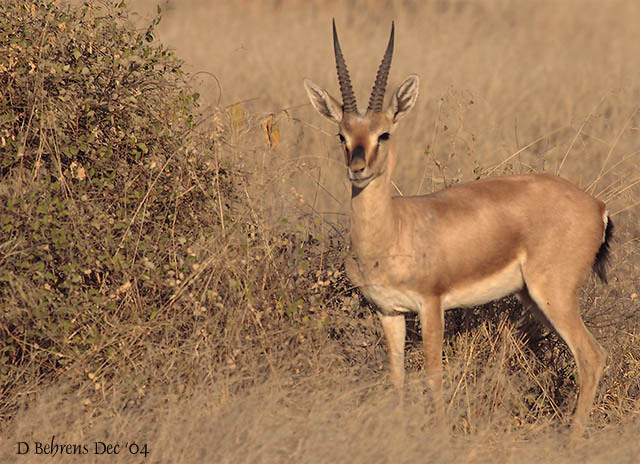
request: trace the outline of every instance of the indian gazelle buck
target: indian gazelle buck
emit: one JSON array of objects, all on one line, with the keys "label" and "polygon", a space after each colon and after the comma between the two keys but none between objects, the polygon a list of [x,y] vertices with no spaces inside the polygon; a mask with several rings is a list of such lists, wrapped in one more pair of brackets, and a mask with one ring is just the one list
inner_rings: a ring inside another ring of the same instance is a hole
[{"label": "indian gazelle buck", "polygon": [[572,438],[582,437],[607,354],[585,326],[579,314],[577,291],[590,267],[604,281],[613,226],[603,203],[561,178],[546,174],[513,175],[468,182],[424,196],[392,196],[392,174],[397,155],[393,143],[393,134],[399,121],[413,108],[418,96],[419,80],[417,75],[410,75],[398,86],[385,110],[382,105],[393,53],[394,26],[373,87],[366,113],[359,110],[333,21],[333,40],[342,104],[321,87],[306,78],[304,85],[313,107],[323,116],[338,125],[338,135],[344,151],[348,177],[352,185],[350,234],[352,254],[345,265],[349,279],[377,309],[388,346],[392,383],[401,390],[404,380],[405,312],[417,312],[421,321],[427,381],[434,398],[438,415],[444,417],[442,390],[442,354],[444,310],[478,305],[515,293],[522,303],[551,325],[568,345],[577,362],[580,389],[572,427]]}]

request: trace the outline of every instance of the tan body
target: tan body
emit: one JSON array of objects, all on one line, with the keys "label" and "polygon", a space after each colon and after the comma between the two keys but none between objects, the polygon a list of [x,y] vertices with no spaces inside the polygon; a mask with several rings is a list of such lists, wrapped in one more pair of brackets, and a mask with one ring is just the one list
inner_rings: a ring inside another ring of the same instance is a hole
[{"label": "tan body", "polygon": [[[604,228],[605,205],[563,179],[544,174],[530,174],[489,179],[463,184],[426,196],[392,198],[388,193],[376,192],[374,182],[352,199],[352,225],[351,236],[353,255],[347,268],[349,277],[384,314],[409,311],[420,312],[418,295],[429,295],[438,299],[442,309],[480,305],[524,289],[525,285],[532,290],[545,282],[536,282],[535,275],[560,276],[563,288],[579,286],[601,245]],[[402,298],[393,299],[390,294],[399,293],[416,296],[403,304]],[[384,248],[366,245],[382,241],[388,245]],[[365,206],[368,201],[376,205],[370,209]],[[540,231],[534,236],[530,235],[531,230]],[[484,207],[489,202],[492,208]]]},{"label": "tan body", "polygon": [[583,324],[578,311],[577,290],[592,265],[603,279],[612,228],[604,204],[563,179],[545,174],[533,174],[493,178],[463,184],[425,196],[392,197],[391,177],[396,157],[391,136],[398,122],[414,105],[418,95],[418,77],[410,75],[396,90],[387,109],[383,111],[379,82],[386,83],[393,45],[393,31],[378,74],[367,113],[358,112],[334,26],[334,44],[344,107],[320,87],[306,79],[305,85],[312,104],[321,114],[337,124],[344,149],[348,176],[352,183],[351,216],[351,256],[347,261],[347,272],[350,279],[377,308],[389,348],[392,381],[400,389],[404,382],[405,312],[418,312],[421,321],[428,383],[434,395],[439,415],[444,416],[442,396],[442,350],[444,309],[479,305],[515,293],[524,305],[541,314],[566,342],[576,358],[580,382],[580,392],[573,423],[573,439],[582,436],[604,363],[607,355]]}]

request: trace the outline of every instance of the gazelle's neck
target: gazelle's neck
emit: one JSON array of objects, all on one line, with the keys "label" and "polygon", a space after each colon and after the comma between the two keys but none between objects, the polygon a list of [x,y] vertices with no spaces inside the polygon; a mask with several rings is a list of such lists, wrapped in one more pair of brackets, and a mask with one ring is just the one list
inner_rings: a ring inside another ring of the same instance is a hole
[{"label": "gazelle's neck", "polygon": [[372,181],[363,189],[352,186],[351,211],[351,238],[352,248],[358,258],[363,259],[374,258],[385,251],[380,249],[380,244],[392,244],[396,233],[396,227],[392,204],[391,165],[386,172]]}]

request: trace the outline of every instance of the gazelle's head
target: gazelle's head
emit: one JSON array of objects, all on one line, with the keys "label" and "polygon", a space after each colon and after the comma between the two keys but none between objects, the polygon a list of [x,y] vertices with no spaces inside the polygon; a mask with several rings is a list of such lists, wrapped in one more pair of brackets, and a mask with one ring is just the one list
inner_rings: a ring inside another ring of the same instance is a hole
[{"label": "gazelle's head", "polygon": [[355,95],[351,83],[349,73],[340,47],[334,20],[333,25],[334,49],[338,76],[342,97],[342,105],[322,88],[308,79],[304,81],[305,88],[312,104],[319,113],[339,126],[338,136],[343,146],[349,179],[355,187],[363,189],[374,179],[386,171],[389,161],[391,146],[391,137],[399,120],[409,112],[417,100],[419,88],[419,78],[415,75],[411,75],[404,80],[393,94],[392,99],[387,108],[383,109],[384,93],[392,59],[394,39],[394,27],[393,22],[387,48],[377,73],[366,112],[362,113],[358,111]]}]

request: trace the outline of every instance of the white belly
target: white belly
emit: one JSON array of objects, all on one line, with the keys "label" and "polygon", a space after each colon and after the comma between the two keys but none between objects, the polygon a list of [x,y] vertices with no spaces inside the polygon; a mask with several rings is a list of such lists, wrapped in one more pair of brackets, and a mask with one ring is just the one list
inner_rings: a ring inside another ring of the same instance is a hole
[{"label": "white belly", "polygon": [[[455,308],[476,306],[499,299],[522,289],[524,285],[520,262],[517,260],[507,266],[500,271],[481,279],[462,285],[454,286],[441,295],[441,302],[443,310]],[[421,299],[418,293],[407,290],[401,290],[374,284],[364,284],[360,289],[368,301],[376,305],[382,313],[390,314],[394,312],[420,312],[422,305]]]},{"label": "white belly", "polygon": [[516,292],[524,287],[524,282],[519,261],[515,261],[497,273],[496,273],[479,280],[455,288],[455,286],[442,295],[442,305],[444,310],[448,309],[462,307],[470,307],[483,304],[498,299]]},{"label": "white belly", "polygon": [[374,303],[381,312],[385,314],[390,314],[394,312],[419,312],[421,305],[420,299],[416,293],[409,291],[402,291],[373,284],[368,285],[363,285],[360,289],[365,296],[370,302]]}]

